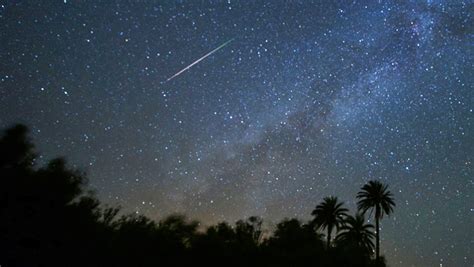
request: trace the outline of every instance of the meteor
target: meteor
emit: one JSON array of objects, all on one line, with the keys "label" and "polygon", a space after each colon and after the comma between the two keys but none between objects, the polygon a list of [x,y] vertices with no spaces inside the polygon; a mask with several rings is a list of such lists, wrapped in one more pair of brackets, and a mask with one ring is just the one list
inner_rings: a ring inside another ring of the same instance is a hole
[{"label": "meteor", "polygon": [[167,79],[166,82],[167,82],[178,76],[182,73],[189,69],[196,64],[203,60],[207,57],[211,55],[225,46],[234,40],[234,38],[232,38],[213,50],[203,56],[192,63],[175,74]]}]

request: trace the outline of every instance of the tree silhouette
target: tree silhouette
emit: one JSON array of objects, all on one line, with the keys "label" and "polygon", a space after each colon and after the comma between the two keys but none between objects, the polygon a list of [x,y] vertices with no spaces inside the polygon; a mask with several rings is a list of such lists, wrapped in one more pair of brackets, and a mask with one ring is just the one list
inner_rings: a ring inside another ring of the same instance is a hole
[{"label": "tree silhouette", "polygon": [[159,222],[158,225],[157,232],[160,239],[166,241],[166,248],[174,247],[178,250],[184,250],[189,247],[192,240],[193,239],[199,225],[199,222],[193,220],[189,222],[184,215],[180,214],[172,214]]},{"label": "tree silhouette", "polygon": [[344,218],[349,210],[343,207],[343,202],[339,202],[337,197],[331,197],[323,198],[323,202],[316,206],[316,207],[311,214],[315,217],[313,221],[314,225],[319,229],[327,229],[327,249],[331,248],[330,247],[331,233],[333,228],[339,229],[344,223]]},{"label": "tree silhouette", "polygon": [[260,217],[254,216],[250,216],[246,221],[240,220],[236,222],[236,229],[235,229],[237,237],[241,242],[248,243],[251,245],[256,246],[260,243],[262,236],[262,227],[263,221]]},{"label": "tree silhouette", "polygon": [[376,225],[375,231],[376,237],[376,261],[379,262],[380,256],[380,233],[379,222],[382,218],[384,214],[389,215],[393,212],[393,208],[395,207],[395,203],[393,199],[393,194],[388,190],[388,186],[378,181],[372,180],[363,186],[357,196],[358,201],[357,205],[359,210],[364,214],[369,210],[375,210],[375,216],[374,214]]},{"label": "tree silhouette", "polygon": [[26,169],[31,170],[34,164],[34,160],[37,154],[34,151],[34,146],[28,137],[28,128],[24,125],[18,124],[14,126],[5,130],[4,134],[0,140],[0,166],[4,172],[8,169]]},{"label": "tree silhouette", "polygon": [[354,216],[350,216],[350,215],[345,218],[345,223],[340,229],[341,232],[336,236],[336,242],[345,244],[349,244],[361,249],[370,256],[374,248],[374,244],[372,240],[375,236],[372,231],[374,227],[372,224],[367,224],[365,220],[364,215],[358,213]]},{"label": "tree silhouette", "polygon": [[[317,266],[350,266],[354,267],[383,266],[385,262],[382,256],[375,263],[370,257],[373,248],[371,226],[365,223],[363,215],[349,216],[344,220],[347,210],[336,197],[327,197],[312,212],[314,219],[306,224],[292,217],[279,222],[272,235],[264,235],[263,219],[255,216],[237,222],[233,225],[223,222],[204,229],[197,221],[189,220],[183,215],[174,214],[157,221],[136,213],[123,214],[119,208],[104,206],[87,187],[87,177],[85,173],[70,167],[63,158],[56,158],[41,166],[36,166],[37,156],[34,146],[28,137],[28,129],[21,124],[6,130],[0,138],[0,266],[68,266],[72,267],[87,266],[136,266],[140,267],[165,266],[278,266],[307,266],[308,260]],[[360,208],[363,213],[372,208],[376,210],[377,230],[380,214],[390,214],[394,205],[386,186],[370,183],[358,195]],[[334,246],[330,248],[331,234],[334,228],[343,231],[336,236]],[[321,235],[317,229],[327,229],[326,247]]]},{"label": "tree silhouette", "polygon": [[201,265],[214,266],[221,266],[223,261],[229,261],[236,264],[240,259],[239,259],[234,256],[238,253],[235,252],[236,242],[236,235],[232,226],[225,222],[221,222],[216,225],[213,225],[207,228],[205,232],[196,235],[192,243],[192,257],[198,261]]},{"label": "tree silhouette", "polygon": [[279,223],[277,225],[272,237],[270,238],[269,242],[280,247],[284,247],[284,248],[289,250],[296,249],[303,244],[308,243],[313,243],[316,245],[321,242],[321,234],[317,233],[311,225],[307,224],[302,224],[299,220],[292,218],[294,219],[285,219]]},{"label": "tree silhouette", "polygon": [[324,249],[325,245],[321,234],[315,231],[314,227],[310,224],[305,224],[297,219],[291,218],[293,219],[285,219],[277,224],[273,234],[265,243],[265,249],[268,254],[268,258],[270,261],[270,266],[307,266],[309,258],[313,265],[322,265],[326,257]]},{"label": "tree silhouette", "polygon": [[64,264],[66,260],[79,251],[92,255],[94,247],[103,246],[100,242],[91,243],[92,237],[101,238],[97,235],[98,225],[95,220],[100,217],[97,207],[100,203],[91,196],[85,195],[84,187],[87,181],[85,174],[77,170],[68,168],[64,159],[59,158],[51,160],[47,165],[40,168],[35,168],[36,154],[34,146],[27,136],[28,132],[27,128],[21,124],[6,130],[0,140],[0,250],[6,255],[0,256],[7,266],[30,266],[39,265],[48,266],[81,265],[81,259],[76,260],[74,264]]}]

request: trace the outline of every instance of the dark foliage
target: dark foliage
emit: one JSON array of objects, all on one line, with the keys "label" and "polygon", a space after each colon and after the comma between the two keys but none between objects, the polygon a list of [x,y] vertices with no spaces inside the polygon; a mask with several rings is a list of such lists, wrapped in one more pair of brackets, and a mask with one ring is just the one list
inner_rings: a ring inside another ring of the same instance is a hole
[{"label": "dark foliage", "polygon": [[[36,153],[25,126],[18,125],[5,131],[0,140],[0,266],[22,266],[180,266],[376,266],[373,257],[372,226],[366,224],[362,215],[347,216],[347,211],[336,198],[327,198],[312,212],[316,219],[307,223],[294,219],[286,219],[277,224],[273,234],[269,236],[264,235],[262,218],[254,217],[239,221],[233,226],[225,222],[205,228],[181,215],[172,215],[157,222],[139,214],[119,215],[119,209],[102,205],[96,197],[85,189],[87,181],[85,174],[77,170],[68,168],[64,159],[53,159],[43,167],[35,167]],[[341,231],[333,243],[329,236],[334,228]],[[326,229],[328,233],[325,239],[319,228]],[[382,257],[377,266],[386,266]],[[363,208],[373,205],[369,203]],[[387,213],[382,203],[383,211]]]},{"label": "dark foliage", "polygon": [[376,261],[379,261],[380,247],[380,229],[379,224],[384,214],[389,215],[392,213],[395,206],[395,203],[393,199],[393,195],[388,189],[388,185],[382,183],[378,181],[370,181],[362,187],[360,192],[357,194],[358,204],[357,202],[358,208],[362,213],[366,213],[369,210],[374,210],[375,212],[374,216],[376,225],[375,224],[376,229],[375,233],[376,237]]},{"label": "dark foliage", "polygon": [[348,210],[343,207],[343,202],[339,202],[337,197],[325,197],[322,203],[318,204],[312,214],[314,217],[313,223],[317,229],[327,229],[327,248],[329,251],[331,238],[332,229],[335,227],[337,231],[342,226],[344,225],[344,219],[347,214]]}]

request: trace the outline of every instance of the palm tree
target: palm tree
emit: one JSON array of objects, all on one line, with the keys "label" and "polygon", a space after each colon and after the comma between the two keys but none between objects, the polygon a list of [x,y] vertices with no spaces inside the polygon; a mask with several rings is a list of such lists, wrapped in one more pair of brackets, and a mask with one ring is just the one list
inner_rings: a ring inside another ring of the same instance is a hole
[{"label": "palm tree", "polygon": [[357,204],[359,210],[364,214],[369,210],[375,210],[375,218],[376,226],[375,230],[376,238],[376,261],[379,262],[380,250],[380,236],[379,234],[380,230],[379,226],[379,222],[382,218],[384,214],[389,215],[393,212],[395,205],[393,198],[393,194],[388,190],[388,186],[378,181],[372,180],[363,186],[357,196],[359,200]]},{"label": "palm tree", "polygon": [[345,224],[340,229],[342,232],[337,235],[336,240],[341,242],[341,243],[353,245],[361,249],[369,255],[371,254],[374,248],[374,244],[372,240],[375,236],[372,230],[375,227],[371,224],[366,224],[364,215],[358,213],[354,216],[347,216],[345,220]]},{"label": "palm tree", "polygon": [[316,206],[316,208],[312,211],[311,215],[315,217],[313,220],[313,224],[318,228],[327,229],[327,250],[330,247],[331,233],[334,226],[338,230],[344,223],[344,218],[346,215],[348,210],[343,207],[343,202],[339,202],[337,197],[331,197],[323,198],[323,202]]}]

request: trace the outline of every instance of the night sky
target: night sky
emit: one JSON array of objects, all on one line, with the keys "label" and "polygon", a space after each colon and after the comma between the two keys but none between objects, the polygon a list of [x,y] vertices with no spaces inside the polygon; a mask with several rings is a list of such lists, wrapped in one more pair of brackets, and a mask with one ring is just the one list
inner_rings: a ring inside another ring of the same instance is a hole
[{"label": "night sky", "polygon": [[[43,161],[63,154],[73,166],[87,172],[91,186],[104,203],[122,206],[125,212],[135,212],[157,219],[174,212],[182,212],[208,225],[223,220],[232,222],[253,215],[263,216],[269,227],[285,217],[310,218],[311,211],[325,196],[336,195],[355,212],[355,194],[366,181],[378,178],[389,185],[397,204],[394,215],[381,220],[382,250],[391,266],[474,266],[474,260],[474,67],[474,3],[470,1],[244,1],[99,1],[70,1],[0,1],[0,127],[4,128],[18,122],[28,124]],[[171,80],[167,79],[226,42],[224,46]]]}]

